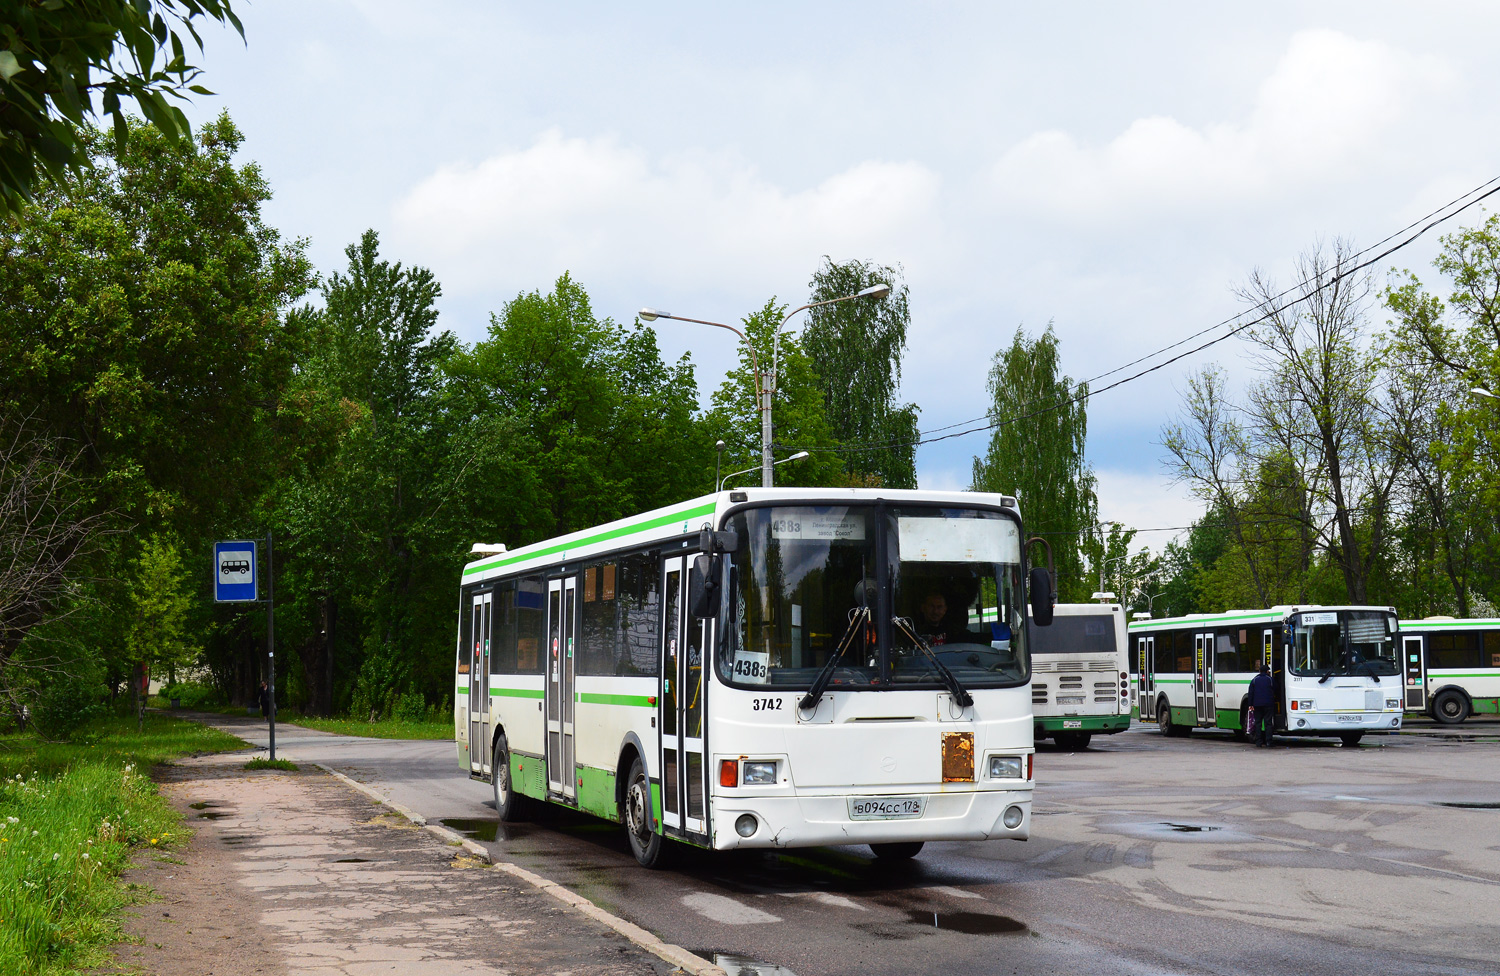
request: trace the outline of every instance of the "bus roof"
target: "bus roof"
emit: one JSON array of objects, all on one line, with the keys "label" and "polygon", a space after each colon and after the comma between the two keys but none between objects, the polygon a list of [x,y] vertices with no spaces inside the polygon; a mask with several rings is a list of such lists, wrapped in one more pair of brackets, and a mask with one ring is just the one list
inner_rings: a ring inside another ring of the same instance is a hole
[{"label": "bus roof", "polygon": [[1500,618],[1430,618],[1417,620],[1400,620],[1400,627],[1403,632],[1418,632],[1432,630],[1441,630],[1445,631],[1500,628]]},{"label": "bus roof", "polygon": [[1162,629],[1178,629],[1189,625],[1279,622],[1290,614],[1305,611],[1370,610],[1395,613],[1394,607],[1363,605],[1281,605],[1259,610],[1232,610],[1219,613],[1199,613],[1170,618],[1162,618],[1132,621],[1128,626],[1129,631],[1148,631]]},{"label": "bus roof", "polygon": [[770,502],[833,505],[875,501],[945,503],[958,507],[983,506],[1017,508],[1015,497],[993,493],[896,489],[822,488],[743,488],[721,491],[549,539],[500,554],[486,556],[466,563],[461,578],[467,583],[584,558],[627,547],[680,537],[707,528],[716,528],[724,512],[736,505]]}]

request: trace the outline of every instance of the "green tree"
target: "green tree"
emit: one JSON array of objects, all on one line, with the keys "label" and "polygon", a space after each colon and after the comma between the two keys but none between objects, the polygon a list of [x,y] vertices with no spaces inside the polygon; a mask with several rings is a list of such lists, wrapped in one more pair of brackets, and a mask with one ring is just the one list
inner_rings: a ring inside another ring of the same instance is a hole
[{"label": "green tree", "polygon": [[168,98],[184,98],[183,91],[212,94],[194,82],[201,72],[187,62],[181,31],[203,49],[194,20],[211,20],[232,25],[243,37],[243,27],[227,0],[69,0],[65,2],[6,0],[0,7],[0,138],[0,213],[16,212],[24,201],[31,199],[38,171],[57,182],[89,164],[94,155],[86,124],[104,114],[112,119],[119,152],[124,153],[129,137],[124,103],[132,100],[149,122],[173,139],[186,140],[191,131],[185,115]]},{"label": "green tree", "polygon": [[[127,558],[101,554],[102,565],[124,565],[138,538],[165,531],[180,541],[184,553],[204,553],[215,526],[243,524],[260,494],[277,475],[281,444],[294,434],[277,408],[303,342],[287,310],[313,280],[301,241],[285,245],[259,212],[271,193],[257,166],[235,162],[242,137],[226,115],[201,130],[196,143],[169,139],[151,126],[130,122],[123,151],[96,129],[84,136],[95,165],[40,193],[23,220],[11,221],[0,236],[0,412],[26,417],[35,431],[78,455],[73,469],[77,518],[109,516],[110,527],[133,526],[136,535],[118,540]],[[0,659],[4,659],[40,616],[0,619]],[[81,562],[76,571],[87,577],[97,568]]]},{"label": "green tree", "polygon": [[1096,478],[1085,460],[1087,384],[1077,384],[1059,372],[1058,340],[1050,323],[1042,336],[1032,339],[1019,327],[1010,346],[996,352],[989,376],[990,420],[995,425],[986,454],[973,460],[972,490],[1016,495],[1029,534],[1047,539],[1053,548],[1060,601],[1084,601],[1095,588],[1085,571],[1085,547],[1094,547],[1094,565],[1101,556],[1093,542],[1097,515]]},{"label": "green tree", "polygon": [[[849,483],[825,405],[824,384],[795,334],[783,330],[779,341],[780,374],[773,403],[773,454],[782,456],[796,450],[808,450],[810,457],[776,467],[776,483],[803,486],[829,486]],[[773,300],[743,320],[744,331],[756,351],[754,361],[745,342],[738,349],[739,362],[714,393],[705,422],[709,435],[726,443],[722,472],[753,469],[731,483],[760,485],[760,424],[754,363],[767,370],[771,362],[775,332],[785,317],[786,307]]]},{"label": "green tree", "polygon": [[193,598],[178,549],[167,539],[153,534],[142,546],[139,555],[133,562],[127,587],[129,608],[125,633],[124,655],[129,663],[144,663],[154,671],[165,670],[174,683],[178,671],[196,663],[202,650],[189,630]]},{"label": "green tree", "polygon": [[857,260],[836,264],[826,256],[811,280],[809,302],[823,302],[855,294],[881,283],[893,289],[885,299],[861,298],[812,308],[800,342],[822,384],[826,417],[847,447],[845,470],[855,483],[867,481],[893,488],[916,488],[915,453],[919,436],[916,405],[896,403],[910,318],[907,288],[898,269]]}]

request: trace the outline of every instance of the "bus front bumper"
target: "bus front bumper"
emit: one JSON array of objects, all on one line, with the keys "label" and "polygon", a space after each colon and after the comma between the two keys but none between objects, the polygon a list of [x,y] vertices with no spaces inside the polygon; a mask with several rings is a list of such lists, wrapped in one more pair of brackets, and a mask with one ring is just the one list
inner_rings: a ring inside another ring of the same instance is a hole
[{"label": "bus front bumper", "polygon": [[[919,841],[1008,839],[1026,840],[1029,836],[1032,789],[926,793],[879,794],[883,797],[920,798],[925,802],[922,816],[908,819],[852,820],[849,801],[863,797],[853,794],[758,797],[715,797],[713,841],[714,849],[784,848]],[[746,814],[755,819],[754,831],[744,837],[735,829]],[[1014,828],[1005,826],[1006,813],[1013,808],[1020,813]]]},{"label": "bus front bumper", "polygon": [[1286,732],[1290,734],[1336,734],[1344,732],[1361,732],[1394,731],[1401,729],[1403,717],[1401,712],[1394,711],[1368,712],[1324,712],[1311,710],[1289,712],[1286,717]]}]

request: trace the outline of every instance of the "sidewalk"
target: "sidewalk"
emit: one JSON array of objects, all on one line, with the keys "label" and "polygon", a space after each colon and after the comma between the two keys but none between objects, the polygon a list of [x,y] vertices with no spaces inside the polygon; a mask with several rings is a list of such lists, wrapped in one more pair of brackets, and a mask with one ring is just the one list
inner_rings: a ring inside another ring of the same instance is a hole
[{"label": "sidewalk", "polygon": [[650,936],[534,876],[493,868],[454,841],[448,841],[312,766],[293,772],[243,770],[252,752],[191,758],[164,769],[162,792],[199,832],[188,846],[146,857],[126,880],[154,888],[160,899],[132,908],[125,927],[140,943],[117,947],[120,967],[166,976],[280,976],[488,976],[566,973],[633,976],[676,973],[674,947],[657,946],[657,955],[620,934],[620,926],[644,942]]}]

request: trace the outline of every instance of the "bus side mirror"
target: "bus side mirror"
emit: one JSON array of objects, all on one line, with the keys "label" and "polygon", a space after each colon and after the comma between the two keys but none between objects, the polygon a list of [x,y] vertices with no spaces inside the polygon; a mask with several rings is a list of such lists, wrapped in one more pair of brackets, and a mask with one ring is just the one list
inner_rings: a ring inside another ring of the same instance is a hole
[{"label": "bus side mirror", "polygon": [[1053,598],[1050,574],[1045,567],[1032,567],[1029,576],[1029,594],[1032,622],[1040,626],[1049,626],[1053,619]]},{"label": "bus side mirror", "polygon": [[714,618],[718,615],[719,605],[719,558],[706,555],[698,555],[694,560],[689,571],[689,587],[688,598],[689,610],[693,617],[700,619]]},{"label": "bus side mirror", "polygon": [[722,530],[716,531],[706,528],[699,532],[699,549],[706,554],[727,553],[735,553],[738,548],[738,534],[733,530]]}]

